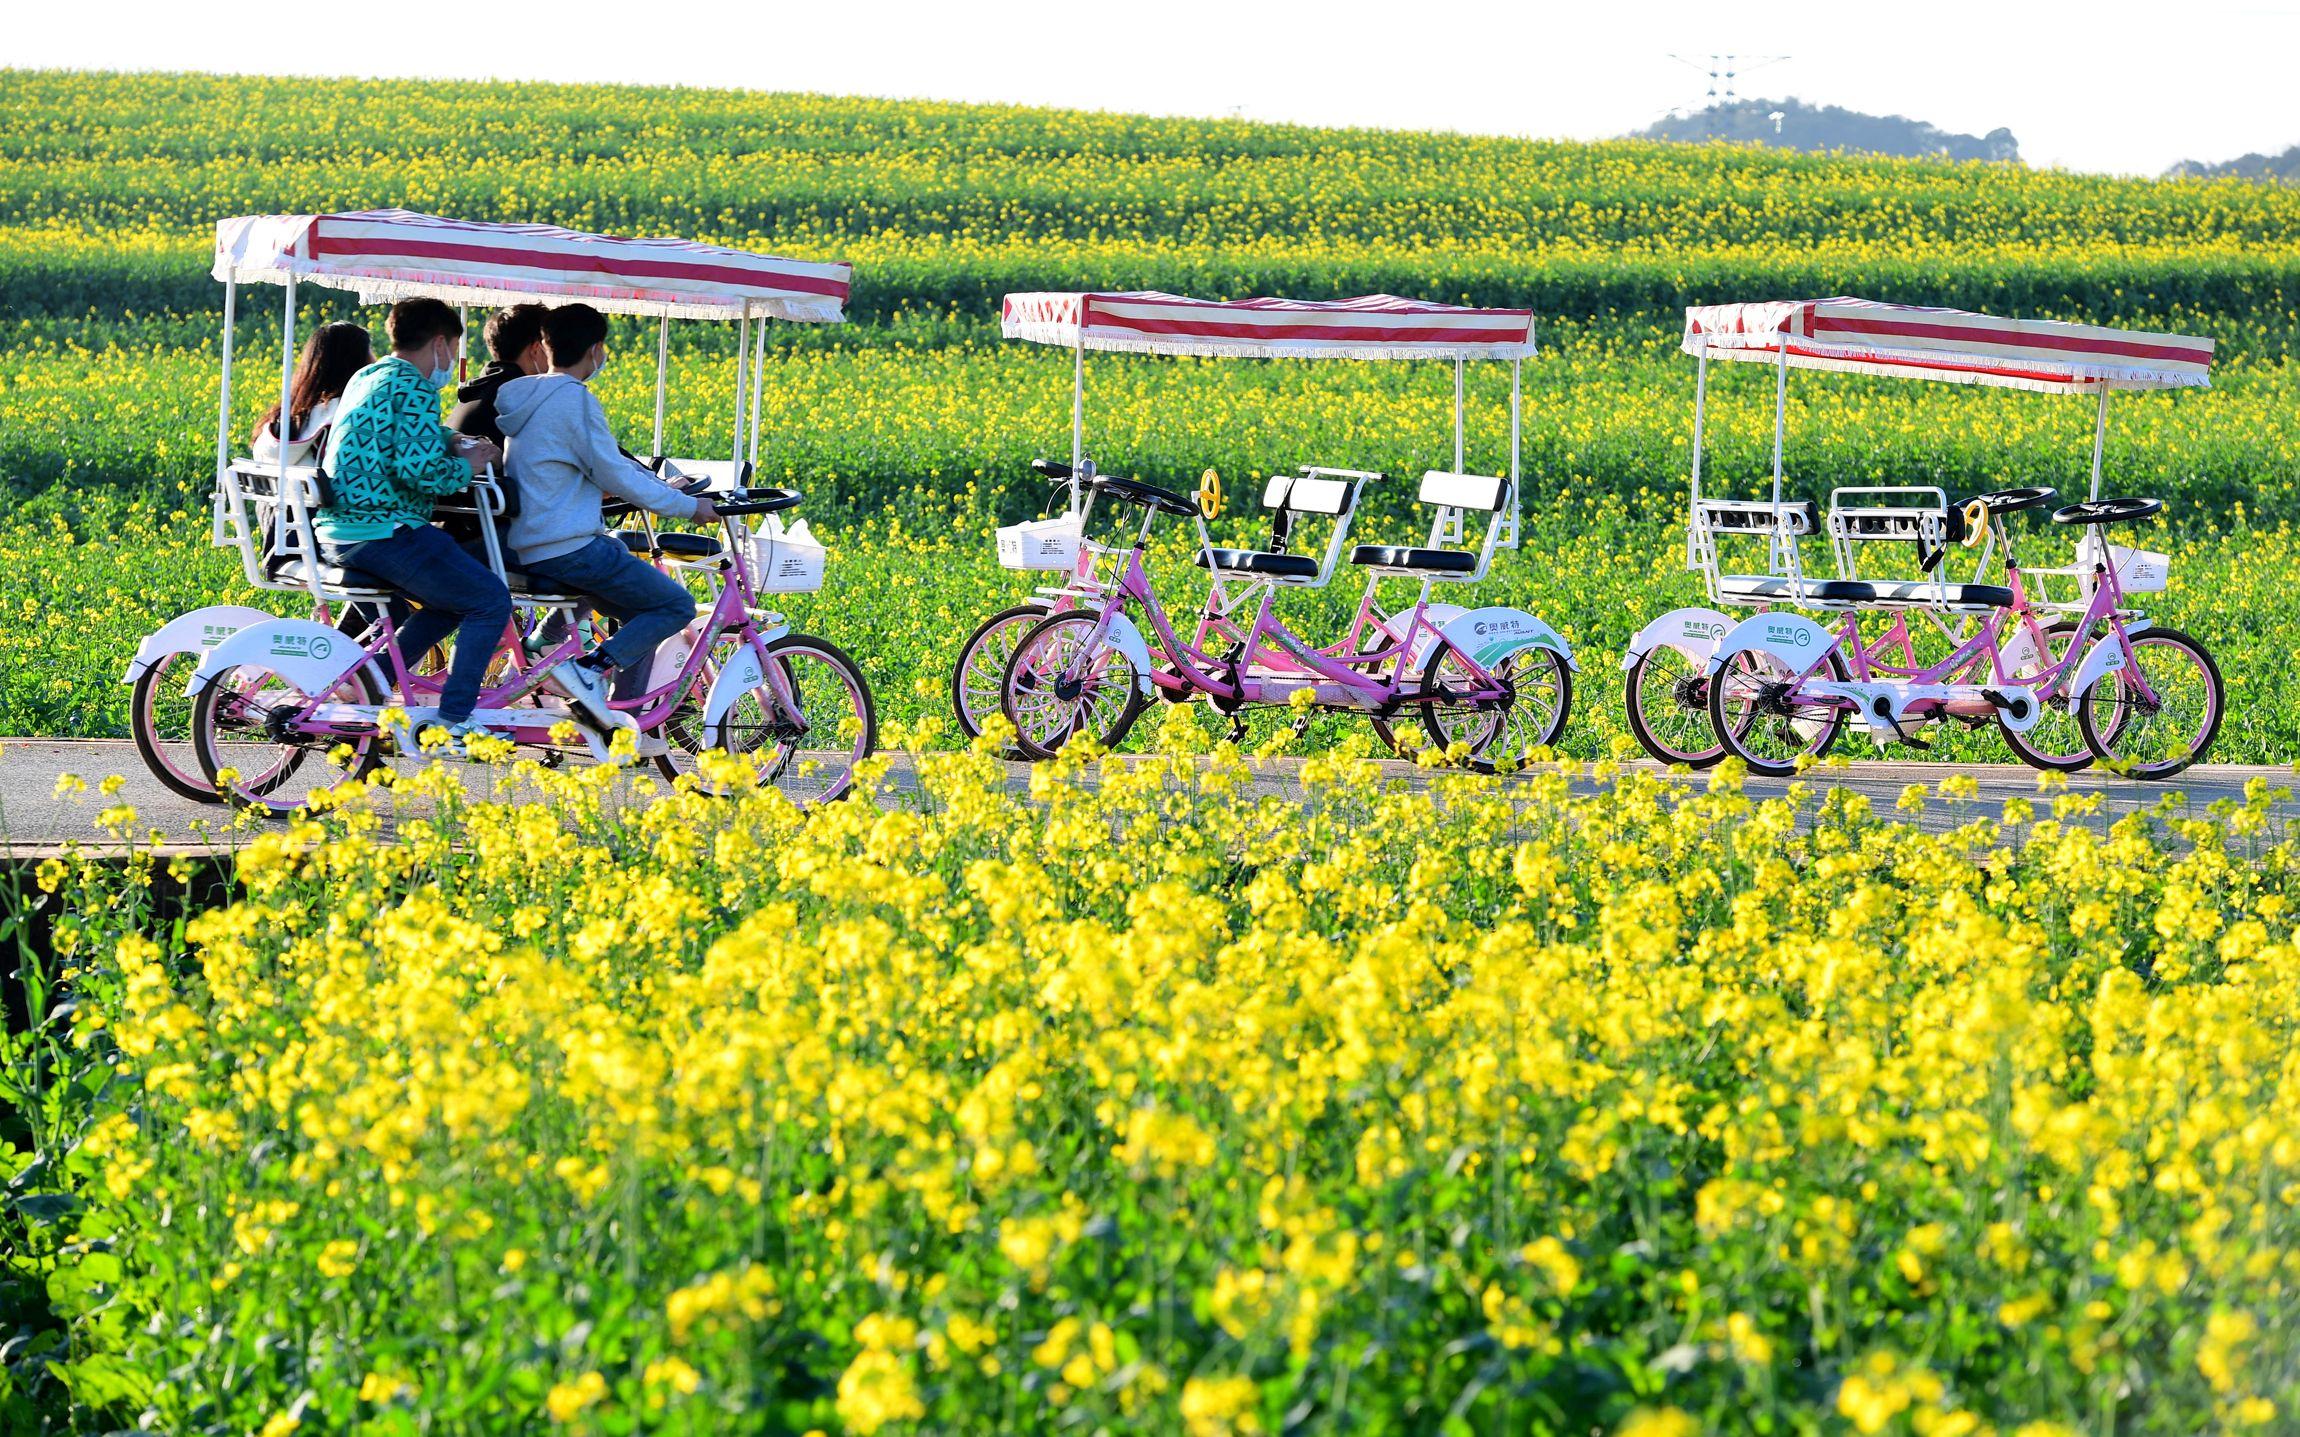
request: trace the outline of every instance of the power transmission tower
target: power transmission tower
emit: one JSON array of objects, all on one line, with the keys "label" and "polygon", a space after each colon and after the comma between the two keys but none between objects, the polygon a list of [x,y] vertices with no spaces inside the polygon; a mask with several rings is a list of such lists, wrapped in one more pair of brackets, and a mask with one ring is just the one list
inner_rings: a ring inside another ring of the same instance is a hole
[{"label": "power transmission tower", "polygon": [[1668,57],[1704,74],[1708,82],[1704,107],[1733,104],[1740,98],[1737,86],[1741,76],[1793,58],[1787,55],[1746,55],[1713,52],[1699,58],[1673,53]]}]

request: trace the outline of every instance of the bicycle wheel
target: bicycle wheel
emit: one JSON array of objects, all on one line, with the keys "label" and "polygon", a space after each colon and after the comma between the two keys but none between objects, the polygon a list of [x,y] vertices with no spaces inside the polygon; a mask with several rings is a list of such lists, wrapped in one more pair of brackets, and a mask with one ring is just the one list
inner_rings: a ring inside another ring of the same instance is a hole
[{"label": "bicycle wheel", "polygon": [[[2007,744],[2022,761],[2035,768],[2065,772],[2081,771],[2094,761],[2094,755],[2083,734],[2073,701],[2057,689],[2039,699],[2041,711],[2036,723],[2026,733],[2015,733],[1999,714],[1998,725]],[[2076,621],[2064,619],[2044,628],[2047,652],[2015,665],[2010,676],[2014,682],[2025,682],[2061,663],[2072,648],[2082,651],[2081,635]],[[2073,677],[2073,669],[2062,677]]]},{"label": "bicycle wheel", "polygon": [[193,734],[194,700],[184,693],[190,676],[203,657],[194,651],[164,655],[138,677],[131,697],[131,732],[136,748],[150,772],[168,790],[186,799],[219,804],[223,799],[198,763]]},{"label": "bicycle wheel", "polygon": [[[195,756],[210,791],[234,807],[279,816],[301,807],[310,789],[292,782],[316,758],[323,760],[341,744],[352,751],[345,778],[363,779],[381,765],[385,739],[372,723],[359,733],[333,736],[301,736],[288,733],[283,724],[311,703],[319,700],[380,708],[384,694],[369,665],[364,663],[344,676],[324,695],[308,695],[289,680],[258,665],[245,665],[218,675],[194,700],[190,725]],[[326,783],[341,782],[322,768],[312,779]]]},{"label": "bicycle wheel", "polygon": [[[1710,683],[1708,701],[1712,727],[1725,753],[1740,759],[1752,773],[1775,778],[1793,775],[1800,757],[1824,757],[1839,739],[1849,714],[1835,703],[1798,698],[1792,672],[1762,651],[1750,650],[1733,655]],[[1847,674],[1842,656],[1832,648],[1825,657],[1824,668],[1829,680],[1842,682]]]},{"label": "bicycle wheel", "polygon": [[2143,696],[2133,668],[2105,675],[2078,700],[2077,716],[2084,738],[2099,760],[2121,763],[2131,776],[2151,780],[2166,778],[2201,760],[2211,747],[2224,715],[2225,689],[2215,663],[2201,643],[2177,629],[2152,628],[2130,637],[2134,665],[2154,697]]},{"label": "bicycle wheel", "polygon": [[980,735],[984,719],[1001,713],[1000,690],[1008,659],[1031,627],[1048,615],[1048,607],[1042,603],[1026,603],[1005,608],[985,619],[972,631],[961,648],[950,679],[951,700],[960,728],[969,742]]},{"label": "bicycle wheel", "polygon": [[1051,616],[1029,630],[1010,656],[1001,684],[1001,710],[1016,729],[1018,747],[1026,759],[1039,762],[1052,757],[1077,731],[1087,731],[1106,749],[1122,741],[1145,705],[1135,664],[1113,644],[1094,640],[1099,616],[1085,611]]},{"label": "bicycle wheel", "polygon": [[1671,646],[1659,645],[1640,656],[1625,675],[1625,699],[1630,730],[1647,752],[1663,764],[1682,764],[1697,770],[1713,766],[1726,755],[1709,716],[1709,680],[1696,661]]},{"label": "bicycle wheel", "polygon": [[[789,634],[766,645],[768,670],[761,682],[740,695],[721,718],[715,743],[708,749],[746,760],[753,784],[773,787],[798,807],[837,802],[851,794],[856,766],[876,749],[875,705],[866,680],[851,658],[829,641],[805,634]],[[665,728],[679,721],[676,712]]]},{"label": "bicycle wheel", "polygon": [[[1423,730],[1440,750],[1460,741],[1467,744],[1471,769],[1485,773],[1518,768],[1533,749],[1553,747],[1569,716],[1572,698],[1572,672],[1561,656],[1546,648],[1526,648],[1510,655],[1489,671],[1504,684],[1507,696],[1497,703],[1425,701],[1418,705]],[[1423,693],[1471,691],[1477,684],[1456,648],[1440,641],[1425,661],[1419,682]]]}]

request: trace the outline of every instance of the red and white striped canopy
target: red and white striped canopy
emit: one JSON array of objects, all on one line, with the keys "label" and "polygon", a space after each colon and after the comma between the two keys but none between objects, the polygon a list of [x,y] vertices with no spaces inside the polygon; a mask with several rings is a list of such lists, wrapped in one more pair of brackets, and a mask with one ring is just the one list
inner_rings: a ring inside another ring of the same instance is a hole
[{"label": "red and white striped canopy", "polygon": [[1065,347],[1142,353],[1270,358],[1421,359],[1517,359],[1534,354],[1534,318],[1530,310],[1482,309],[1421,302],[1381,294],[1340,301],[1301,301],[1276,298],[1212,301],[1154,292],[1101,293],[1043,292],[1008,294],[1001,305],[1004,337]]},{"label": "red and white striped canopy", "polygon": [[1827,299],[1692,307],[1686,311],[1684,351],[1723,360],[1778,363],[1784,348],[1790,367],[1868,373],[2052,392],[2208,386],[2214,343],[2211,339],[2048,321],[2006,319],[1949,309],[1888,304],[1852,298]]},{"label": "red and white striped canopy", "polygon": [[364,302],[380,303],[423,294],[458,304],[497,305],[530,300],[582,300],[604,311],[689,318],[763,317],[812,322],[842,323],[853,268],[844,262],[809,263],[676,239],[628,239],[583,233],[548,225],[465,222],[396,209],[335,214],[248,216],[218,221],[213,274],[220,281],[284,283],[288,278],[356,291]]}]

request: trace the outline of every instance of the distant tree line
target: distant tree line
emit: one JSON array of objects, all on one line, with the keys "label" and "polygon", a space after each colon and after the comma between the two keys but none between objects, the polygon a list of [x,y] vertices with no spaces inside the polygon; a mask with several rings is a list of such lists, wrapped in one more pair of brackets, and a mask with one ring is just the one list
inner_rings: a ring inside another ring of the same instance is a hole
[{"label": "distant tree line", "polygon": [[2166,171],[2167,178],[2242,178],[2275,180],[2289,182],[2300,181],[2300,145],[2296,145],[2278,154],[2249,153],[2231,160],[2216,163],[2188,160],[2178,162]]},{"label": "distant tree line", "polygon": [[1638,133],[1639,138],[1687,142],[1719,141],[1761,144],[1804,151],[1839,150],[1895,156],[2017,163],[2020,159],[2017,138],[2001,126],[1981,136],[1944,131],[1930,124],[1900,116],[1876,116],[1833,106],[1812,106],[1791,97],[1783,100],[1755,99],[1716,105],[1691,114],[1669,116]]}]

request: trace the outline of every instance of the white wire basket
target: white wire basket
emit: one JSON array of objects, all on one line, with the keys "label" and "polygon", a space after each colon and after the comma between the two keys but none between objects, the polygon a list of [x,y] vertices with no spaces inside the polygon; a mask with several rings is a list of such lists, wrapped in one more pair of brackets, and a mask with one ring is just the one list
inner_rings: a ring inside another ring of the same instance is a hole
[{"label": "white wire basket", "polygon": [[1003,568],[1027,571],[1074,571],[1078,563],[1082,541],[1082,525],[1075,516],[1058,516],[998,528],[996,532],[998,559]]}]

